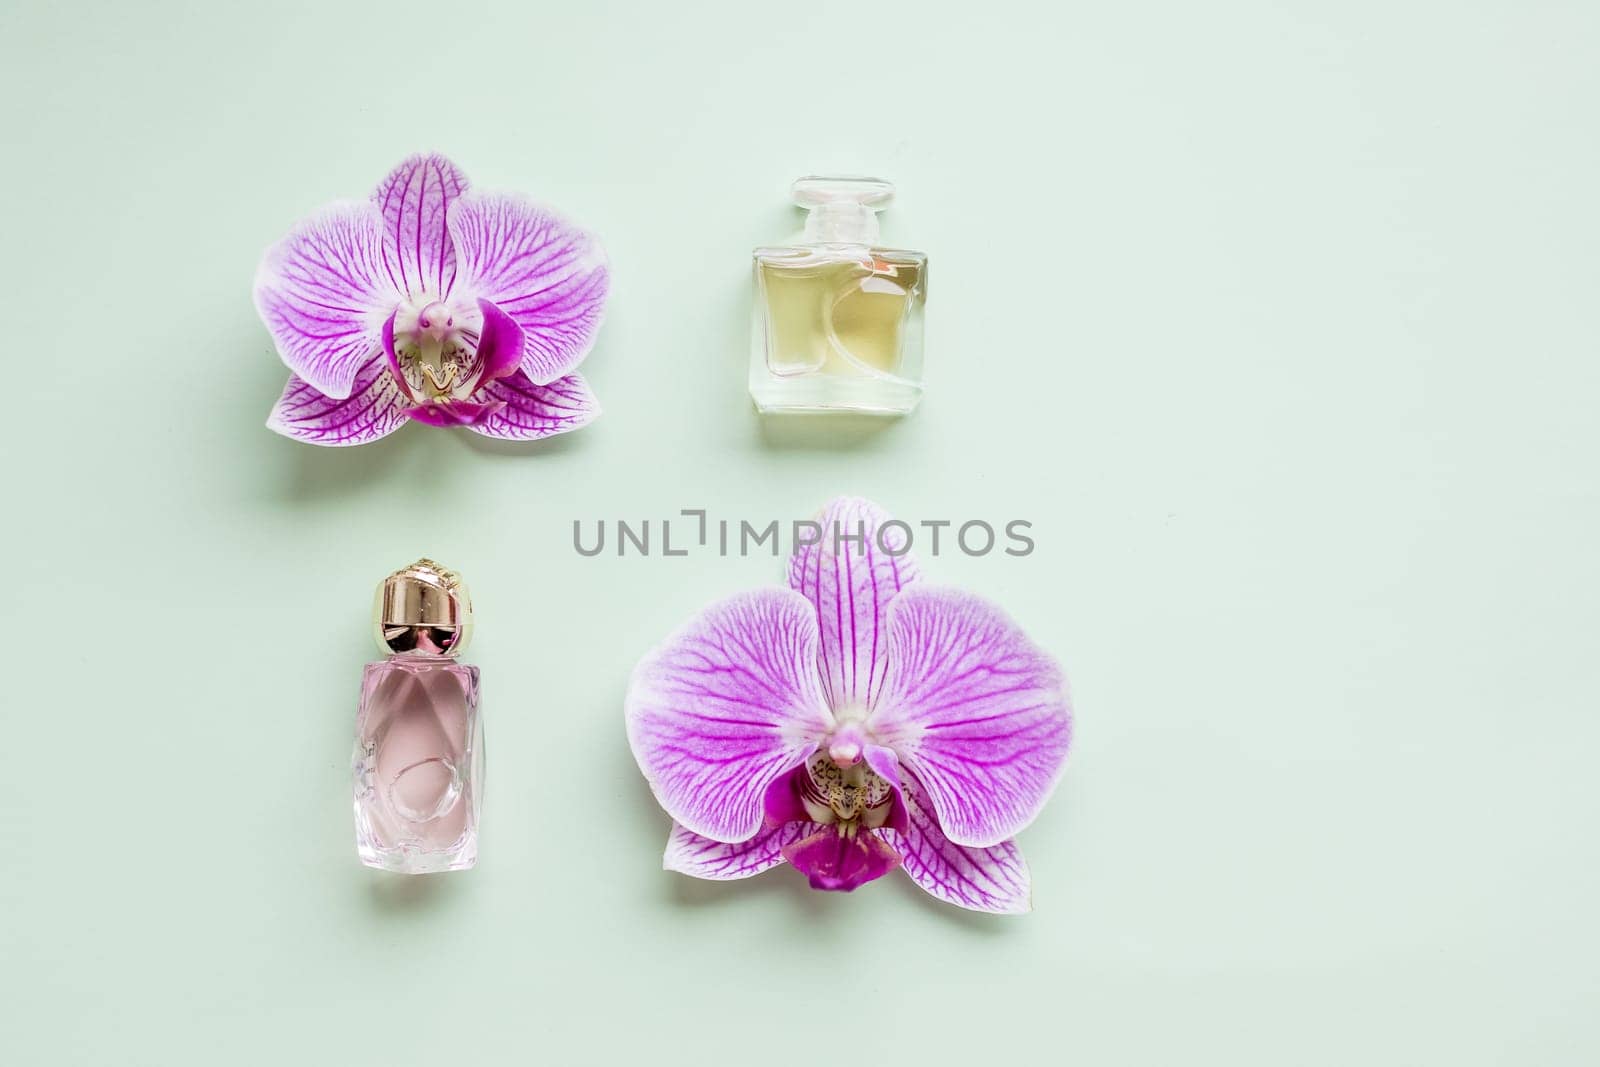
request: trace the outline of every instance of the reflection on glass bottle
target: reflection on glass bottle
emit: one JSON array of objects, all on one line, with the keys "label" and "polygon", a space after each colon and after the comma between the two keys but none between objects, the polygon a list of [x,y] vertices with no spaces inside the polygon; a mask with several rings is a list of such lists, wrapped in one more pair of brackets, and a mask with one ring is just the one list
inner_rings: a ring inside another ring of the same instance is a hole
[{"label": "reflection on glass bottle", "polygon": [[756,308],[749,388],[762,412],[851,412],[899,415],[911,411],[920,399],[922,387],[922,323],[927,284],[927,259],[922,253],[878,247],[879,228],[876,213],[892,199],[893,185],[880,179],[806,177],[793,183],[794,200],[809,210],[804,236],[796,245],[755,249]]},{"label": "reflection on glass bottle", "polygon": [[378,591],[375,613],[376,635],[388,659],[366,666],[357,720],[353,770],[357,852],[365,865],[395,872],[417,874],[471,868],[476,861],[479,806],[482,786],[483,739],[478,703],[478,668],[454,661],[471,634],[471,607],[467,590],[457,575],[425,558],[386,579]]}]

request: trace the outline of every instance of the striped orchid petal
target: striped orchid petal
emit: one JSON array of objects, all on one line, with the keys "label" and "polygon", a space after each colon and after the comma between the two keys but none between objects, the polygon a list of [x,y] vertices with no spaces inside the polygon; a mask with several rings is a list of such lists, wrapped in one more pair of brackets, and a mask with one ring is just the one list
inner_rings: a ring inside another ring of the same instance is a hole
[{"label": "striped orchid petal", "polygon": [[363,202],[333,204],[298,225],[288,236],[267,250],[258,269],[254,291],[257,309],[273,338],[280,358],[295,376],[331,399],[349,398],[358,374],[379,354],[380,328],[401,296],[389,282],[382,262],[382,218],[374,206]]},{"label": "striped orchid petal", "polygon": [[470,428],[485,436],[508,440],[528,441],[541,439],[582,427],[599,415],[599,406],[589,385],[581,375],[572,374],[545,385],[536,385],[520,370],[509,377],[490,382],[483,387],[482,394],[490,400],[500,402],[502,407]]},{"label": "striped orchid petal", "polygon": [[382,257],[387,276],[397,291],[417,297],[444,299],[452,293],[457,272],[456,251],[446,225],[450,206],[466,191],[468,184],[464,175],[452,162],[436,152],[413,155],[398,165],[381,181],[370,199],[382,216]]},{"label": "striped orchid petal", "polygon": [[1003,914],[1019,914],[1031,910],[1029,871],[1015,842],[1007,840],[983,849],[954,844],[943,833],[925,792],[915,778],[906,774],[903,795],[909,825],[902,830],[887,829],[882,832],[888,843],[902,855],[902,869],[919,887],[939,899],[970,910]]},{"label": "striped orchid petal", "polygon": [[815,672],[817,632],[814,614],[806,600],[787,590],[765,590],[740,595],[711,607],[650,654],[636,667],[624,710],[632,751],[659,801],[673,818],[694,833],[723,842],[739,842],[753,837],[763,824],[763,795],[773,781],[808,757],[832,725]]},{"label": "striped orchid petal", "polygon": [[268,428],[294,439],[325,446],[346,446],[363,444],[380,439],[400,428],[406,422],[405,399],[394,379],[380,361],[373,360],[359,372],[350,395],[343,399],[330,398],[299,378],[292,376],[268,420]]},{"label": "striped orchid petal", "polygon": [[783,849],[808,835],[813,828],[803,823],[793,823],[762,830],[746,841],[730,843],[700,836],[675,822],[663,860],[663,868],[707,880],[734,880],[753,876],[785,862]]},{"label": "striped orchid petal", "polygon": [[889,515],[870,501],[842,497],[832,502],[816,519],[815,544],[797,544],[789,562],[788,584],[811,601],[819,622],[821,640],[819,665],[831,707],[870,706],[884,682],[884,670],[889,645],[884,616],[893,597],[918,578],[919,567],[907,548],[909,533],[890,524]]},{"label": "striped orchid petal", "polygon": [[986,848],[1009,838],[1033,820],[1055,786],[1070,743],[1071,719],[1065,684],[1056,662],[1035,646],[1002,611],[980,598],[955,590],[919,585],[900,594],[889,614],[890,679],[868,723],[877,741],[892,748],[921,781],[946,837],[959,844]]},{"label": "striped orchid petal", "polygon": [[456,202],[449,215],[449,228],[460,257],[461,284],[504,310],[524,329],[523,372],[535,383],[546,384],[572,372],[592,348],[600,323],[609,286],[609,270],[604,252],[594,237],[543,206],[517,195],[471,193]]}]

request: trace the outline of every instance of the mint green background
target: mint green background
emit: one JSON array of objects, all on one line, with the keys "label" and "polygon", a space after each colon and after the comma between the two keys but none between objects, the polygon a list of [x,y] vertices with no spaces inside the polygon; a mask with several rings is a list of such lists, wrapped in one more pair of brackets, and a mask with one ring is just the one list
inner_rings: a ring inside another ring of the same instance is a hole
[{"label": "mint green background", "polygon": [[[6,407],[4,775],[0,775],[0,1062],[17,1065],[580,1063],[1583,1064],[1599,1060],[1595,750],[1600,738],[1597,286],[1600,282],[1600,13],[1592,3],[1228,3],[1212,4],[16,4],[0,9]],[[929,902],[898,876],[848,897],[810,894],[789,870],[721,887],[659,871],[666,826],[627,753],[619,707],[632,663],[704,601],[781,577],[774,559],[578,559],[570,545],[574,518],[804,517],[837,491],[870,495],[906,519],[1031,519],[1039,548],[1030,558],[940,556],[927,570],[1004,603],[1072,674],[1080,732],[1060,793],[1022,840],[1036,879],[1033,916],[992,921]],[[616,264],[609,318],[587,371],[607,411],[593,428],[530,451],[414,427],[379,445],[341,453],[294,444],[261,428],[284,377],[248,297],[259,251],[322,202],[365,193],[398,158],[422,146],[447,150],[481,186],[533,191],[601,233]],[[748,248],[787,233],[786,182],[813,169],[885,173],[902,186],[886,236],[932,255],[927,404],[901,424],[759,423],[744,397]],[[482,864],[474,873],[409,882],[373,876],[353,858],[346,763],[372,583],[422,551],[462,569],[477,590],[490,748]]]}]

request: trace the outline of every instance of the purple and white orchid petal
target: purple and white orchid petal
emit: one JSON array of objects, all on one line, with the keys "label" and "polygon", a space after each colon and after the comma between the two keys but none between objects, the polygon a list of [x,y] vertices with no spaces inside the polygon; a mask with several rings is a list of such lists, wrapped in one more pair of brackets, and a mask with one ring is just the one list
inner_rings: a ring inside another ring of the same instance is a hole
[{"label": "purple and white orchid petal", "polygon": [[524,331],[508,314],[491,302],[480,298],[477,303],[483,319],[476,350],[476,359],[479,367],[480,383],[501,379],[515,374],[521,364],[524,341]]},{"label": "purple and white orchid petal", "polygon": [[864,747],[864,758],[870,769],[889,784],[893,788],[897,790],[902,788],[897,756],[893,750],[882,745],[870,744]]},{"label": "purple and white orchid petal", "polygon": [[782,848],[802,839],[814,829],[809,823],[791,823],[760,831],[755,837],[743,842],[721,842],[695,834],[675,822],[663,857],[663,868],[699,878],[713,880],[733,880],[752,876],[784,862]]},{"label": "purple and white orchid petal", "polygon": [[916,585],[898,595],[888,613],[889,678],[868,723],[877,741],[894,749],[904,764],[920,779],[946,836],[959,845],[988,848],[1010,838],[1032,821],[1052,791],[1061,772],[1071,737],[1070,705],[1061,671],[998,607],[966,592]]},{"label": "purple and white orchid petal", "polygon": [[477,396],[503,404],[499,409],[470,428],[486,436],[506,440],[531,441],[567,432],[586,425],[599,415],[600,408],[588,384],[581,375],[572,374],[545,385],[536,385],[520,370],[510,376],[489,382],[478,391]]},{"label": "purple and white orchid petal", "polygon": [[515,195],[472,192],[462,197],[450,210],[449,225],[459,263],[461,287],[494,303],[520,324],[525,334],[522,368],[534,383],[547,384],[573,371],[590,351],[601,321],[610,279],[605,253],[593,236],[535,202]]},{"label": "purple and white orchid petal", "polygon": [[897,756],[892,749],[879,745],[868,745],[865,749],[865,760],[870,769],[887,783],[894,794],[895,801],[892,805],[883,826],[904,832],[908,826],[908,812],[904,801],[902,779]]},{"label": "purple and white orchid petal", "polygon": [[812,889],[835,891],[849,891],[892,872],[901,862],[901,855],[874,831],[862,829],[850,835],[841,834],[836,826],[817,826],[814,833],[782,848],[782,856],[807,876]]},{"label": "purple and white orchid petal", "polygon": [[659,802],[674,819],[693,832],[723,842],[745,841],[756,834],[763,821],[763,797],[770,783],[809,756],[834,723],[822,695],[815,668],[818,640],[815,614],[805,599],[787,589],[748,592],[713,605],[645,657],[635,670],[624,707],[631,750]]},{"label": "purple and white orchid petal", "polygon": [[837,711],[853,704],[863,711],[872,705],[883,683],[888,641],[884,612],[897,593],[918,577],[918,566],[909,551],[909,528],[901,524],[888,525],[890,516],[870,501],[842,497],[830,503],[816,521],[821,529],[817,544],[797,545],[787,569],[789,585],[812,601],[821,629],[821,673],[830,704]]},{"label": "purple and white orchid petal", "polygon": [[1009,839],[987,848],[972,848],[951,843],[943,834],[925,793],[915,778],[907,774],[902,797],[907,811],[909,826],[899,831],[884,830],[885,840],[901,854],[903,870],[920,887],[938,899],[968,909],[990,913],[1019,914],[1031,910],[1031,879],[1017,843]]},{"label": "purple and white orchid petal", "polygon": [[810,824],[817,822],[817,813],[809,810],[803,798],[810,777],[803,764],[776,778],[764,793],[763,802],[764,824],[768,829],[790,823],[801,823],[806,825],[806,833],[810,833]]},{"label": "purple and white orchid petal", "polygon": [[306,220],[264,253],[254,284],[254,298],[259,313],[272,336],[281,359],[296,376],[327,397],[341,399],[351,396],[357,374],[377,353],[381,323],[401,297],[388,280],[381,254],[382,217],[373,205],[362,202],[334,203]]},{"label": "purple and white orchid petal", "polygon": [[452,292],[457,274],[457,256],[446,224],[450,205],[467,189],[467,180],[458,168],[441,154],[417,154],[401,162],[378,186],[371,198],[381,214],[382,257],[392,287],[419,304],[427,302],[419,298],[443,299]]},{"label": "purple and white orchid petal", "polygon": [[354,389],[348,397],[341,399],[330,398],[300,378],[291,376],[266,425],[277,433],[309,443],[328,446],[360,445],[386,436],[406,423],[405,399],[381,360],[374,359],[358,374]]}]

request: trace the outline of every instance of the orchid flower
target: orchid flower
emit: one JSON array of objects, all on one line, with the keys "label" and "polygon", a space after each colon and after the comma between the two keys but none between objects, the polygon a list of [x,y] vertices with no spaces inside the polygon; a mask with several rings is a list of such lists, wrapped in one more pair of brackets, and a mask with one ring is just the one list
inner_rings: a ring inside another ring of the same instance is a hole
[{"label": "orchid flower", "polygon": [[787,861],[806,875],[814,889],[851,890],[901,867],[922,889],[942,900],[978,911],[1014,913],[1030,908],[1029,874],[1013,837],[1036,817],[1059,777],[1070,742],[1070,709],[1061,670],[999,608],[973,595],[922,583],[908,546],[909,530],[867,501],[840,498],[823,511],[819,543],[796,546],[788,567],[788,587],[757,590],[712,605],[643,659],[633,675],[624,710],[632,752],[658,801],[674,820],[664,859],[665,868],[708,880],[745,878]]},{"label": "orchid flower", "polygon": [[489,437],[530,441],[581,427],[600,413],[587,383],[574,371],[593,346],[610,280],[605,257],[594,237],[522,196],[472,191],[457,166],[438,154],[412,156],[390,172],[368,200],[333,203],[302,222],[263,255],[255,283],[255,303],[291,376],[267,426],[292,438],[320,445],[354,445],[380,439],[410,420],[437,426],[462,425]]}]

